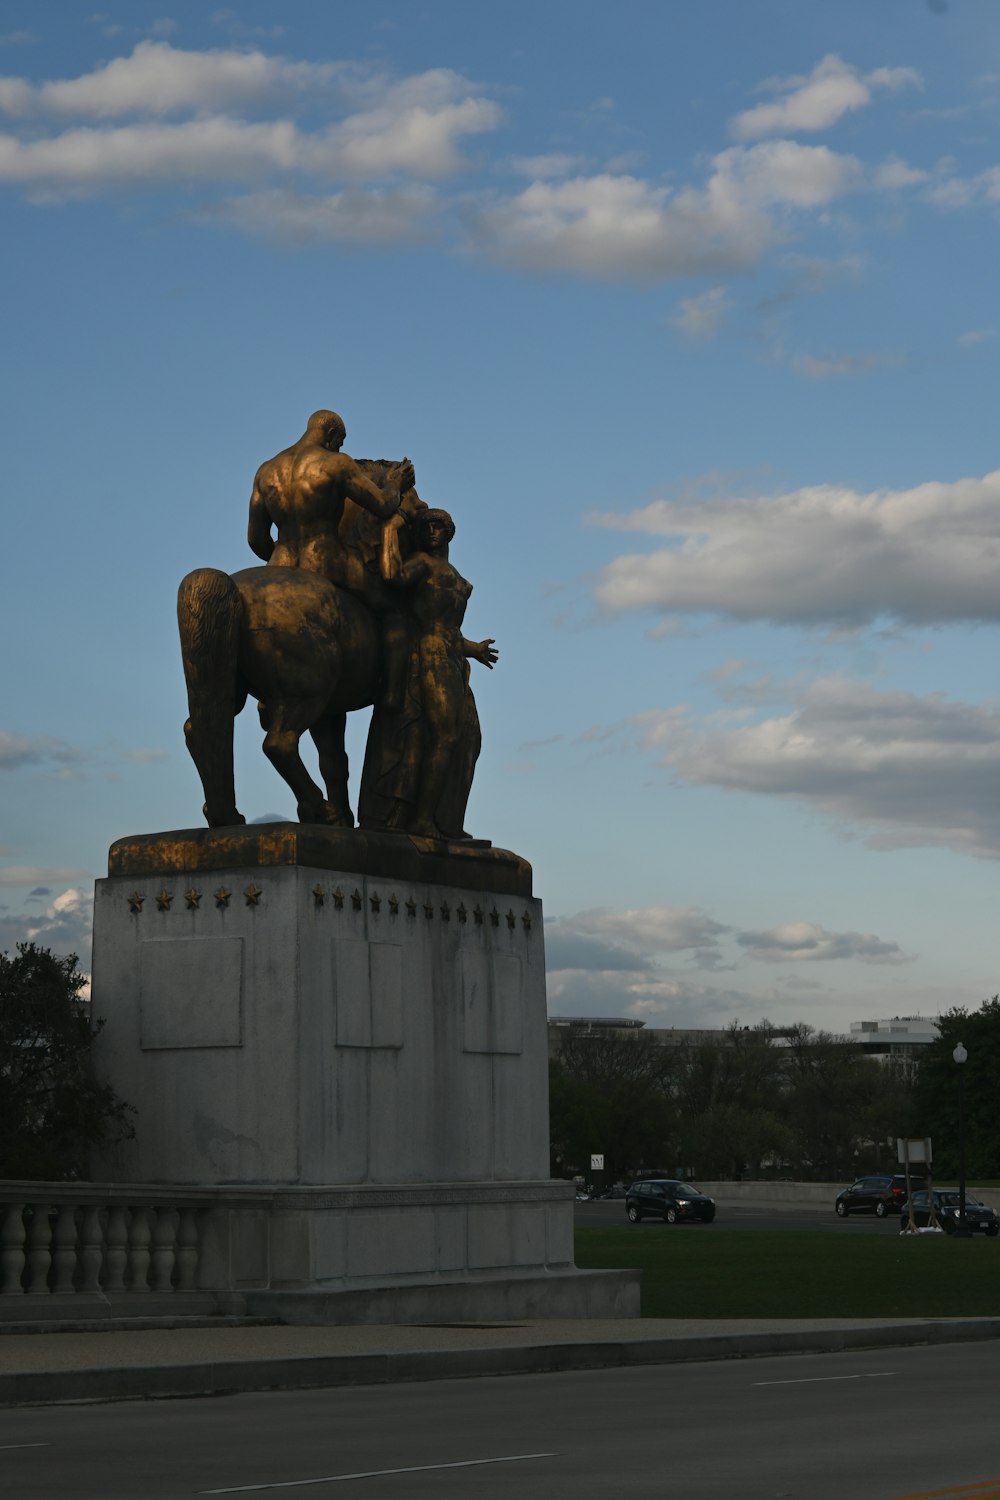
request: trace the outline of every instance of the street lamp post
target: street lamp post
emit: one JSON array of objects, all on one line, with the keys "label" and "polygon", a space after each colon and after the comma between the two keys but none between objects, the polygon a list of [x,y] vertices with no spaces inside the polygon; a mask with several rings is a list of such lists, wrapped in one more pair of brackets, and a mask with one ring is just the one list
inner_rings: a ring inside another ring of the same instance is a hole
[{"label": "street lamp post", "polygon": [[966,1149],[965,1126],[965,1075],[964,1068],[968,1055],[967,1050],[960,1041],[953,1050],[953,1060],[959,1068],[959,1214],[956,1234],[960,1237],[971,1237],[966,1218]]}]

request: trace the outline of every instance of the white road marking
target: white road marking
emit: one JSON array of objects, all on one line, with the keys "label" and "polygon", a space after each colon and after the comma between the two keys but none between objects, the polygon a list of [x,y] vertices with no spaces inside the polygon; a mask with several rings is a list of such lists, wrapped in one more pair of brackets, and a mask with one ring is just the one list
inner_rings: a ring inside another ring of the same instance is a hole
[{"label": "white road marking", "polygon": [[13,1449],[36,1448],[51,1445],[47,1442],[33,1442],[31,1443],[21,1443],[0,1445],[0,1451],[8,1451]]},{"label": "white road marking", "polygon": [[400,1474],[464,1468],[530,1460],[560,1456],[555,1453],[534,1453],[493,1458],[379,1470],[348,1473],[294,1481],[281,1481],[213,1489],[200,1492],[209,1495],[214,1495],[306,1486],[311,1485],[388,1476]]},{"label": "white road marking", "polygon": [[807,1383],[822,1383],[836,1381],[843,1381],[876,1378],[887,1378],[895,1376],[898,1372],[873,1372],[867,1373],[827,1377],[817,1377],[775,1381],[759,1382],[752,1382],[756,1386],[768,1386]]}]

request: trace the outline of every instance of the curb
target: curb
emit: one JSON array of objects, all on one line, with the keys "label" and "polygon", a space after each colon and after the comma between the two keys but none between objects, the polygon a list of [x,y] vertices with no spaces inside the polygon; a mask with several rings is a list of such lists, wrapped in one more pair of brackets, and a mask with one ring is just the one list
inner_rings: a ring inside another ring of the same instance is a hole
[{"label": "curb", "polygon": [[249,1393],[275,1389],[288,1390],[626,1367],[698,1361],[979,1341],[1000,1339],[1000,1318],[915,1323],[839,1330],[795,1330],[685,1338],[568,1343],[514,1347],[276,1358],[22,1373],[0,1375],[0,1406],[25,1406]]}]

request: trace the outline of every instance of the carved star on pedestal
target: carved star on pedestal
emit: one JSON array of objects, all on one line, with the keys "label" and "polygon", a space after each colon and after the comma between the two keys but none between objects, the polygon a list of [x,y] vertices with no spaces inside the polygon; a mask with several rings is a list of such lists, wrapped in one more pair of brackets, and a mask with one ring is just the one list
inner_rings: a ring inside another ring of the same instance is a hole
[{"label": "carved star on pedestal", "polygon": [[489,913],[492,926],[497,927],[499,926],[500,914],[495,906]]},{"label": "carved star on pedestal", "polygon": [[442,920],[450,922],[451,910],[447,902],[443,902],[440,908],[440,913]]},{"label": "carved star on pedestal", "polygon": [[189,910],[199,909],[202,897],[202,893],[192,886],[185,894],[186,905]]},{"label": "carved star on pedestal", "polygon": [[405,902],[408,917],[415,918],[416,914],[416,901],[409,899]]},{"label": "carved star on pedestal", "polygon": [[512,931],[516,925],[516,918],[512,909],[509,909],[506,915],[507,926]]},{"label": "carved star on pedestal", "polygon": [[256,887],[255,883],[253,881],[243,892],[246,904],[248,907],[252,906],[256,907],[259,903],[262,894],[262,890]]},{"label": "carved star on pedestal", "polygon": [[376,914],[380,913],[381,899],[377,892],[372,892],[369,897],[369,901],[372,912]]},{"label": "carved star on pedestal", "polygon": [[481,907],[477,904],[474,909],[473,913],[476,926],[477,925],[482,925],[484,920],[484,913]]},{"label": "carved star on pedestal", "polygon": [[425,903],[423,908],[425,916],[428,920],[432,920],[434,913],[434,908],[432,903]]},{"label": "carved star on pedestal", "polygon": [[316,907],[320,907],[324,905],[325,893],[323,887],[318,883],[312,888],[312,894],[314,898],[314,903]]},{"label": "carved star on pedestal", "polygon": [[463,903],[460,903],[456,910],[456,914],[460,923],[464,924],[467,920],[468,912]]},{"label": "carved star on pedestal", "polygon": [[166,888],[162,888],[156,897],[157,907],[162,912],[169,911],[173,898],[173,893],[166,890]]},{"label": "carved star on pedestal", "polygon": [[389,908],[391,915],[395,916],[398,915],[400,902],[394,893],[388,899]]},{"label": "carved star on pedestal", "polygon": [[521,920],[524,927],[525,931],[530,931],[532,924],[532,920],[530,914],[526,909],[522,916]]},{"label": "carved star on pedestal", "polygon": [[355,911],[359,911],[362,909],[363,899],[359,889],[355,888],[351,896],[352,906]]},{"label": "carved star on pedestal", "polygon": [[343,892],[339,886],[333,891],[333,898],[335,907],[338,911],[343,909],[345,897]]},{"label": "carved star on pedestal", "polygon": [[130,911],[134,914],[141,914],[142,909],[145,897],[136,890],[127,898]]},{"label": "carved star on pedestal", "polygon": [[232,893],[221,885],[214,894],[215,903],[218,908],[228,908],[229,903]]}]

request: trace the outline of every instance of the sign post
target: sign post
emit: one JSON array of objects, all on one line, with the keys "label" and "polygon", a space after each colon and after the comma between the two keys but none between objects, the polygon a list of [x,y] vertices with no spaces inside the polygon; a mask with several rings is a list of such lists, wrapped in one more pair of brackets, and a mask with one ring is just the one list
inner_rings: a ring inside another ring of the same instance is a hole
[{"label": "sign post", "polygon": [[928,1228],[937,1227],[931,1178],[932,1146],[932,1138],[897,1138],[897,1161],[904,1165],[906,1179],[908,1214],[907,1232],[916,1233],[917,1229],[913,1211],[910,1164],[925,1164],[927,1168],[928,1213]]}]

